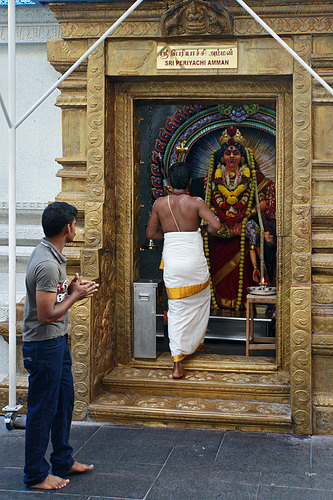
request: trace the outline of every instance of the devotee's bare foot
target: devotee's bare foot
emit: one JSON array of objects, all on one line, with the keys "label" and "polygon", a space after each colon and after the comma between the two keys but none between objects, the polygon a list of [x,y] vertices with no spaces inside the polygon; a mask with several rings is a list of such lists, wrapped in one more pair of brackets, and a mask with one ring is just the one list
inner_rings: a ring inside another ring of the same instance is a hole
[{"label": "devotee's bare foot", "polygon": [[31,488],[49,490],[60,489],[64,487],[69,483],[69,479],[64,479],[60,477],[49,474],[44,481],[38,484],[31,487]]},{"label": "devotee's bare foot", "polygon": [[90,471],[94,468],[94,465],[92,465],[82,464],[76,461],[74,461],[73,465],[70,470],[69,473],[74,473],[74,474],[78,473],[82,473]]},{"label": "devotee's bare foot", "polygon": [[208,352],[206,353],[210,352],[210,350],[206,345],[202,344],[201,345],[200,344],[196,350],[196,352]]},{"label": "devotee's bare foot", "polygon": [[174,367],[172,373],[173,378],[177,379],[182,377],[185,375],[185,371],[181,362],[180,361],[178,362],[174,362]]}]

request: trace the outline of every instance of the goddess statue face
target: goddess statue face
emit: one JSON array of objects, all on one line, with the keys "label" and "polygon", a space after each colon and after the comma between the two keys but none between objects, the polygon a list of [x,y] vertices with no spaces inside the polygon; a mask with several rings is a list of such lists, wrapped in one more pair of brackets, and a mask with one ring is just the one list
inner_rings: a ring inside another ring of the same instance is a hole
[{"label": "goddess statue face", "polygon": [[239,165],[241,161],[241,153],[235,146],[231,145],[224,151],[223,156],[224,163],[225,163],[228,170],[233,171],[238,170]]}]

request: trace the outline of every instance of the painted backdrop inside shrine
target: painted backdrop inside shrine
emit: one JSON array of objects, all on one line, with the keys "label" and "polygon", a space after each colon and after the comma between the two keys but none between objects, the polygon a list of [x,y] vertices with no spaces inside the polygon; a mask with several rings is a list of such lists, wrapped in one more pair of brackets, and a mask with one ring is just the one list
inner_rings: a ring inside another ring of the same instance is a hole
[{"label": "painted backdrop inside shrine", "polygon": [[[140,105],[141,127],[141,203],[142,207],[140,237],[141,245],[145,245],[145,229],[154,199],[164,195],[163,178],[167,178],[169,166],[177,160],[186,160],[193,167],[191,194],[203,197],[223,222],[222,233],[205,239],[205,249],[211,273],[212,308],[240,309],[244,306],[247,286],[255,285],[259,277],[254,275],[254,269],[260,266],[260,259],[266,261],[259,278],[275,287],[276,252],[275,196],[276,145],[276,101],[267,102],[202,104]],[[242,152],[241,160],[235,178],[230,180],[227,172],[224,180],[219,187],[217,179],[219,168],[223,168],[223,150],[228,146],[227,137],[231,143],[235,140]],[[158,268],[163,244],[156,241],[153,249],[140,253],[140,278],[163,278]],[[260,225],[264,230],[265,237],[261,241],[264,253],[260,255]],[[240,132],[230,141],[230,130]],[[224,147],[221,147],[221,136],[224,132]],[[231,205],[226,202],[231,200],[233,194]]]}]

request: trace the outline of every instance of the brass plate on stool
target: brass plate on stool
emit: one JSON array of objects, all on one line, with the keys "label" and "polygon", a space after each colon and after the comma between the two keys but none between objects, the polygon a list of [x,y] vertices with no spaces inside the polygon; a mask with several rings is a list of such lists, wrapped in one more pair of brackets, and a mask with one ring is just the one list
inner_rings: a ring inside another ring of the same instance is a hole
[{"label": "brass plate on stool", "polygon": [[252,286],[254,287],[249,287],[247,288],[247,292],[250,294],[263,296],[270,295],[268,296],[275,295],[276,295],[276,287],[270,287]]}]

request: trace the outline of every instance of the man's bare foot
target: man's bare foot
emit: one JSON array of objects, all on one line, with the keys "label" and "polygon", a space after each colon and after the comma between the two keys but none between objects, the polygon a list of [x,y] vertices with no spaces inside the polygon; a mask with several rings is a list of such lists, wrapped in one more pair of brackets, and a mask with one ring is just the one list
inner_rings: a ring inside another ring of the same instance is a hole
[{"label": "man's bare foot", "polygon": [[181,361],[177,362],[174,362],[174,367],[172,373],[173,378],[177,379],[182,377],[185,375],[185,371],[184,369]]},{"label": "man's bare foot", "polygon": [[74,461],[73,465],[70,470],[69,473],[82,473],[87,472],[93,469],[94,467],[94,465],[92,465],[82,464],[76,461]]},{"label": "man's bare foot", "polygon": [[206,352],[206,353],[210,352],[210,350],[206,345],[202,344],[200,344],[196,350],[196,352]]},{"label": "man's bare foot", "polygon": [[38,484],[31,487],[31,488],[49,490],[60,489],[64,487],[69,483],[69,479],[64,479],[60,477],[49,474],[44,481]]}]

